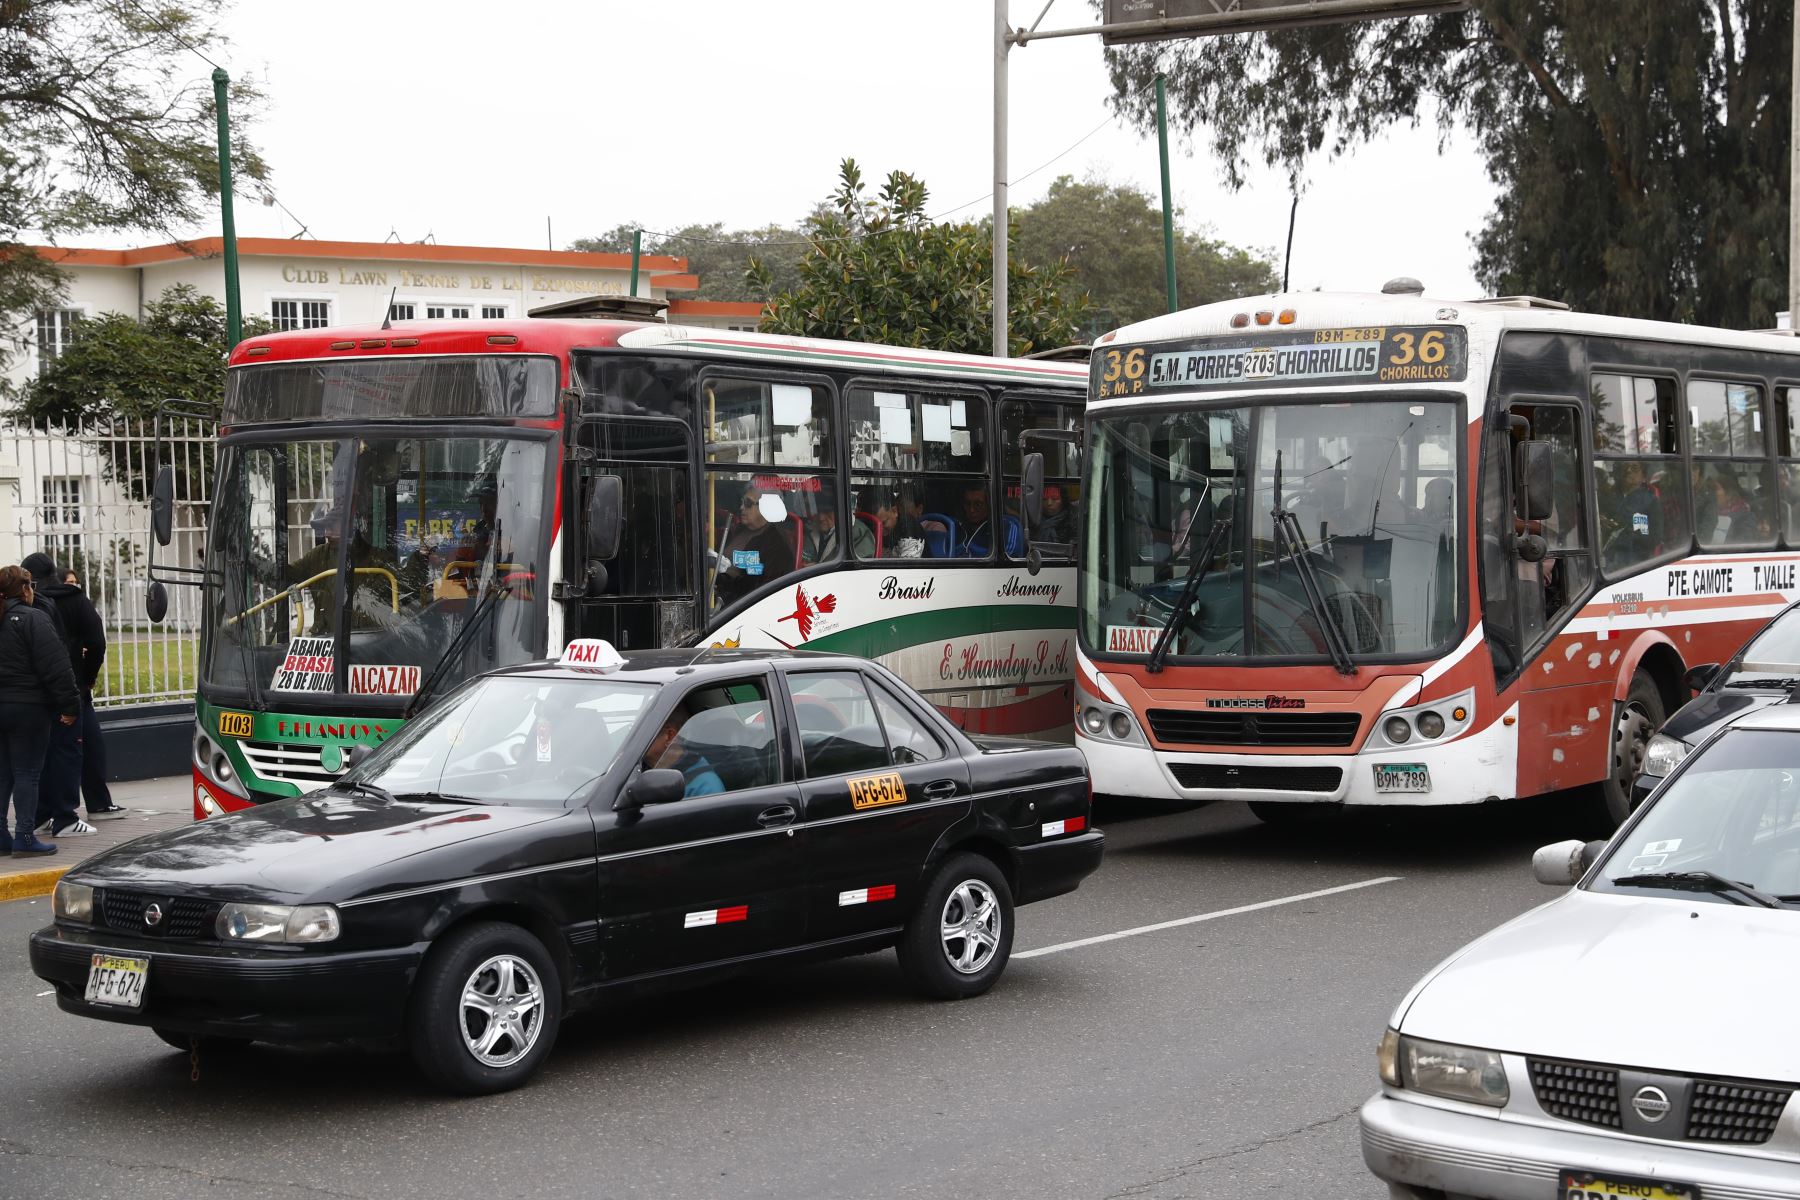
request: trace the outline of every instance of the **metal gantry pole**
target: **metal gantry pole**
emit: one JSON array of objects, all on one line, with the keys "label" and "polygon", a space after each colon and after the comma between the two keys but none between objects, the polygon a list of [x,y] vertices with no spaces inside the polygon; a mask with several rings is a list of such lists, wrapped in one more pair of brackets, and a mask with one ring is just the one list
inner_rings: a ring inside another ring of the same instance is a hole
[{"label": "metal gantry pole", "polygon": [[1155,90],[1162,196],[1162,217],[1167,311],[1172,313],[1178,310],[1176,264],[1174,254],[1174,235],[1168,141],[1165,76],[1159,72],[1155,78]]},{"label": "metal gantry pole", "polygon": [[993,175],[993,329],[992,352],[995,357],[1006,357],[1009,348],[1007,149],[1007,108],[1009,37],[1008,0],[995,0]]},{"label": "metal gantry pole", "polygon": [[222,68],[215,68],[212,77],[215,91],[223,248],[224,252],[225,292],[229,346],[235,347],[242,337],[242,321],[237,242],[235,232],[228,106],[229,74]]}]

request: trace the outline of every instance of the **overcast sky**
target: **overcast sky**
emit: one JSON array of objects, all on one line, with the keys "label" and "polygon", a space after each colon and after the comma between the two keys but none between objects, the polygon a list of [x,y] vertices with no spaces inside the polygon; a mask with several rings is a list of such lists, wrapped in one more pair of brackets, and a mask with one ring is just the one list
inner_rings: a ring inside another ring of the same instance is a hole
[{"label": "overcast sky", "polygon": [[[547,217],[557,246],[630,220],[656,230],[715,219],[735,227],[796,220],[833,188],[838,160],[853,155],[872,181],[899,167],[925,179],[938,215],[991,191],[992,5],[986,0],[693,0],[483,3],[313,0],[303,8],[242,0],[228,19],[228,70],[262,80],[270,103],[254,129],[281,201],[318,238],[420,240],[430,233],[441,243],[545,247]],[[1455,136],[1440,156],[1435,129],[1403,129],[1343,160],[1311,165],[1293,247],[1292,286],[1373,289],[1395,274],[1416,275],[1438,294],[1475,294],[1470,241],[1494,195],[1466,134]],[[1107,120],[1107,81],[1098,37],[1037,42],[1011,52],[1010,157],[1014,207],[1032,202],[1062,172],[1157,188],[1156,142],[1112,123],[1073,145]],[[1206,149],[1175,146],[1172,183],[1188,224],[1280,256],[1289,199],[1282,175],[1260,174],[1241,192],[1227,192]],[[278,208],[239,204],[240,235],[289,236],[300,227]],[[1043,29],[1095,23],[1084,0],[1055,0]],[[1038,0],[1012,0],[1012,24],[1027,25],[1042,7]],[[979,217],[992,203],[982,199],[957,214]]]}]

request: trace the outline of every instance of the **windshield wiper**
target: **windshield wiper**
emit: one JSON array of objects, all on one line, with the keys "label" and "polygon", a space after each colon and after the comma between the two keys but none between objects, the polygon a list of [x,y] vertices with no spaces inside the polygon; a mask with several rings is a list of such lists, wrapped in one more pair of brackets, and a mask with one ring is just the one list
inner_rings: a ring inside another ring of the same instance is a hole
[{"label": "windshield wiper", "polygon": [[1800,685],[1800,677],[1771,677],[1755,679],[1734,679],[1722,684],[1726,688],[1761,689],[1791,691]]},{"label": "windshield wiper", "polygon": [[1297,515],[1283,508],[1281,492],[1281,452],[1277,451],[1274,478],[1274,507],[1271,513],[1278,555],[1292,559],[1303,591],[1321,630],[1329,654],[1337,671],[1346,676],[1354,675],[1355,669],[1345,636],[1324,597],[1308,553],[1304,548],[1304,538]]},{"label": "windshield wiper", "polygon": [[1146,671],[1151,674],[1160,673],[1179,630],[1192,607],[1200,586],[1208,572],[1219,545],[1232,521],[1227,517],[1215,521],[1203,546],[1196,551],[1185,578],[1183,588],[1170,612],[1168,620],[1152,650],[1146,665]]},{"label": "windshield wiper", "polygon": [[1655,887],[1702,892],[1720,895],[1744,897],[1755,905],[1767,908],[1785,908],[1783,900],[1788,898],[1768,895],[1751,885],[1731,880],[1710,871],[1692,870],[1679,872],[1658,872],[1623,876],[1610,881],[1615,887]]},{"label": "windshield wiper", "polygon": [[488,593],[464,627],[451,641],[404,710],[403,716],[409,719],[425,704],[450,663],[462,650],[473,634],[497,606],[497,602],[504,593],[504,589],[496,588]]},{"label": "windshield wiper", "polygon": [[396,802],[393,794],[378,785],[361,781],[348,781],[340,779],[332,783],[332,788],[341,790],[359,792],[390,803]]}]

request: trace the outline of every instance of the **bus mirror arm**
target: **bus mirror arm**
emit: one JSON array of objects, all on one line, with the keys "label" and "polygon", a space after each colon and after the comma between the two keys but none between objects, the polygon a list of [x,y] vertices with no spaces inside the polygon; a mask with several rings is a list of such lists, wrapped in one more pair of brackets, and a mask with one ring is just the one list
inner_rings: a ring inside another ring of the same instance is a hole
[{"label": "bus mirror arm", "polygon": [[1514,535],[1510,541],[1510,547],[1514,556],[1521,561],[1529,563],[1541,562],[1547,555],[1547,542],[1542,536],[1530,533]]}]

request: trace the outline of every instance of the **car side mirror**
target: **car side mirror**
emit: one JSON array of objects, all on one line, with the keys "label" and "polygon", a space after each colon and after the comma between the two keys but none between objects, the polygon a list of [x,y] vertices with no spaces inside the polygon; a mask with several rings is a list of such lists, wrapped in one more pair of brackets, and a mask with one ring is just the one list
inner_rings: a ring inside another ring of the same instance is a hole
[{"label": "car side mirror", "polygon": [[1720,664],[1713,663],[1700,665],[1690,668],[1684,676],[1684,683],[1692,693],[1697,693],[1704,691],[1717,676],[1720,669]]},{"label": "car side mirror", "polygon": [[1551,442],[1527,440],[1519,443],[1515,449],[1514,458],[1515,486],[1514,490],[1515,510],[1518,517],[1529,522],[1547,519],[1551,514],[1551,503],[1554,484],[1553,448]]},{"label": "car side mirror", "polygon": [[172,465],[164,464],[159,467],[153,481],[151,499],[151,533],[160,546],[168,546],[172,539],[173,501],[174,480]]},{"label": "car side mirror", "polygon": [[623,495],[621,478],[616,475],[596,475],[591,477],[591,487],[586,508],[586,526],[584,542],[585,557],[591,560],[610,560],[618,556],[623,524]]},{"label": "car side mirror", "polygon": [[1031,452],[1024,456],[1022,466],[1021,491],[1021,511],[1028,537],[1034,533],[1041,522],[1045,474],[1045,460],[1042,452]]},{"label": "car side mirror", "polygon": [[666,768],[643,770],[627,787],[613,806],[616,811],[626,811],[650,805],[666,803],[681,799],[685,793],[686,779],[682,771]]},{"label": "car side mirror", "polygon": [[1570,886],[1580,881],[1608,844],[1604,841],[1581,842],[1573,839],[1539,848],[1534,854],[1532,864],[1533,875],[1538,883],[1555,886]]}]

